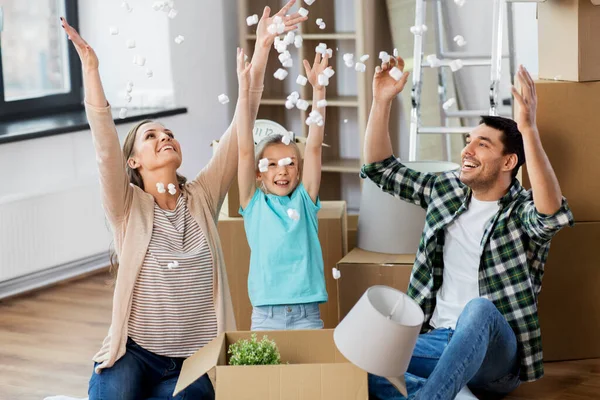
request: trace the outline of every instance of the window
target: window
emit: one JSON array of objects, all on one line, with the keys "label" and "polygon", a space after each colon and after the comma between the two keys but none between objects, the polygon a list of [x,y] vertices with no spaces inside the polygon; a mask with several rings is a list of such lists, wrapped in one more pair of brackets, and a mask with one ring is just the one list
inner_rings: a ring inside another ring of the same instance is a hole
[{"label": "window", "polygon": [[59,16],[65,16],[71,25],[78,29],[77,16],[77,0],[5,0],[0,3],[0,120],[4,120],[50,114],[62,111],[68,111],[82,108],[81,94],[82,82],[80,61],[74,48],[69,42],[60,25]]}]

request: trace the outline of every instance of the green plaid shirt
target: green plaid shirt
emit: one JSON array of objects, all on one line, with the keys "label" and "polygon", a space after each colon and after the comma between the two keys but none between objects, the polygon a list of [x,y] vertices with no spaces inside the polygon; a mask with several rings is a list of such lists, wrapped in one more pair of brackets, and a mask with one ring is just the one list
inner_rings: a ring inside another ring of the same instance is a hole
[{"label": "green plaid shirt", "polygon": [[[486,224],[481,245],[482,254],[479,269],[479,291],[481,296],[492,301],[505,318],[515,333],[517,339],[521,364],[520,377],[522,381],[533,381],[543,376],[543,359],[541,334],[537,311],[537,302],[551,239],[556,232],[568,225],[573,225],[573,217],[564,197],[560,210],[550,216],[542,215],[535,209],[531,191],[526,191],[515,178],[508,193],[499,200],[499,212]],[[408,295],[420,305],[425,315],[424,332],[430,330],[429,322],[436,305],[436,295],[442,284],[443,272],[443,250],[446,227],[467,209],[471,195],[471,189],[461,182],[456,172],[449,172],[439,175],[418,172],[403,165],[394,156],[380,162],[364,165],[360,177],[370,179],[384,191],[426,209],[426,220],[410,279]]]}]

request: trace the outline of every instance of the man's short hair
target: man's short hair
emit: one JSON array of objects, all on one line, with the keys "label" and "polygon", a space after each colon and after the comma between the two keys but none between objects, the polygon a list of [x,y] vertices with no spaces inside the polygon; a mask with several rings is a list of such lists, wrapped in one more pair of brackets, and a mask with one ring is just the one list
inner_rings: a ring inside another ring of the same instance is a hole
[{"label": "man's short hair", "polygon": [[516,154],[518,158],[517,164],[512,172],[512,178],[516,177],[520,167],[526,162],[522,135],[518,128],[517,123],[511,119],[498,116],[481,116],[480,124],[484,124],[489,127],[496,129],[504,133],[501,138],[501,140],[504,146],[504,154]]}]

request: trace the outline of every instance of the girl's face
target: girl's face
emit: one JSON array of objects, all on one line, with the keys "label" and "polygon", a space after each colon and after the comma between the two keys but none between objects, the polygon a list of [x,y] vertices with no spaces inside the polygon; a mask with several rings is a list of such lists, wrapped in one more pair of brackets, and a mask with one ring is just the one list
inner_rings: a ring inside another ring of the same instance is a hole
[{"label": "girl's face", "polygon": [[[293,147],[280,143],[272,144],[265,148],[262,158],[268,160],[268,170],[265,172],[257,172],[257,178],[268,193],[280,196],[287,196],[296,188],[300,180],[299,167],[299,161],[296,152]],[[292,161],[291,164],[282,166],[279,165],[278,161],[289,157]]]}]

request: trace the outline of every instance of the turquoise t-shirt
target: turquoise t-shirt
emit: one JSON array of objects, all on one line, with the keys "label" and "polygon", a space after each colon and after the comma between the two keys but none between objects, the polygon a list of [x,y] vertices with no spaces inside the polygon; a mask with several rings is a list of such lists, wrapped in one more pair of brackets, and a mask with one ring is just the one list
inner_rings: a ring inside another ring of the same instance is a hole
[{"label": "turquoise t-shirt", "polygon": [[[325,285],[323,258],[318,235],[318,222],[317,213],[321,207],[319,199],[315,205],[302,183],[288,196],[279,196],[265,193],[258,188],[245,210],[240,209],[240,213],[243,217],[247,238],[251,251],[248,285],[248,293],[253,306],[299,304],[318,302],[326,302],[328,298]],[[299,218],[293,219],[287,214],[290,208],[298,213]]]}]

